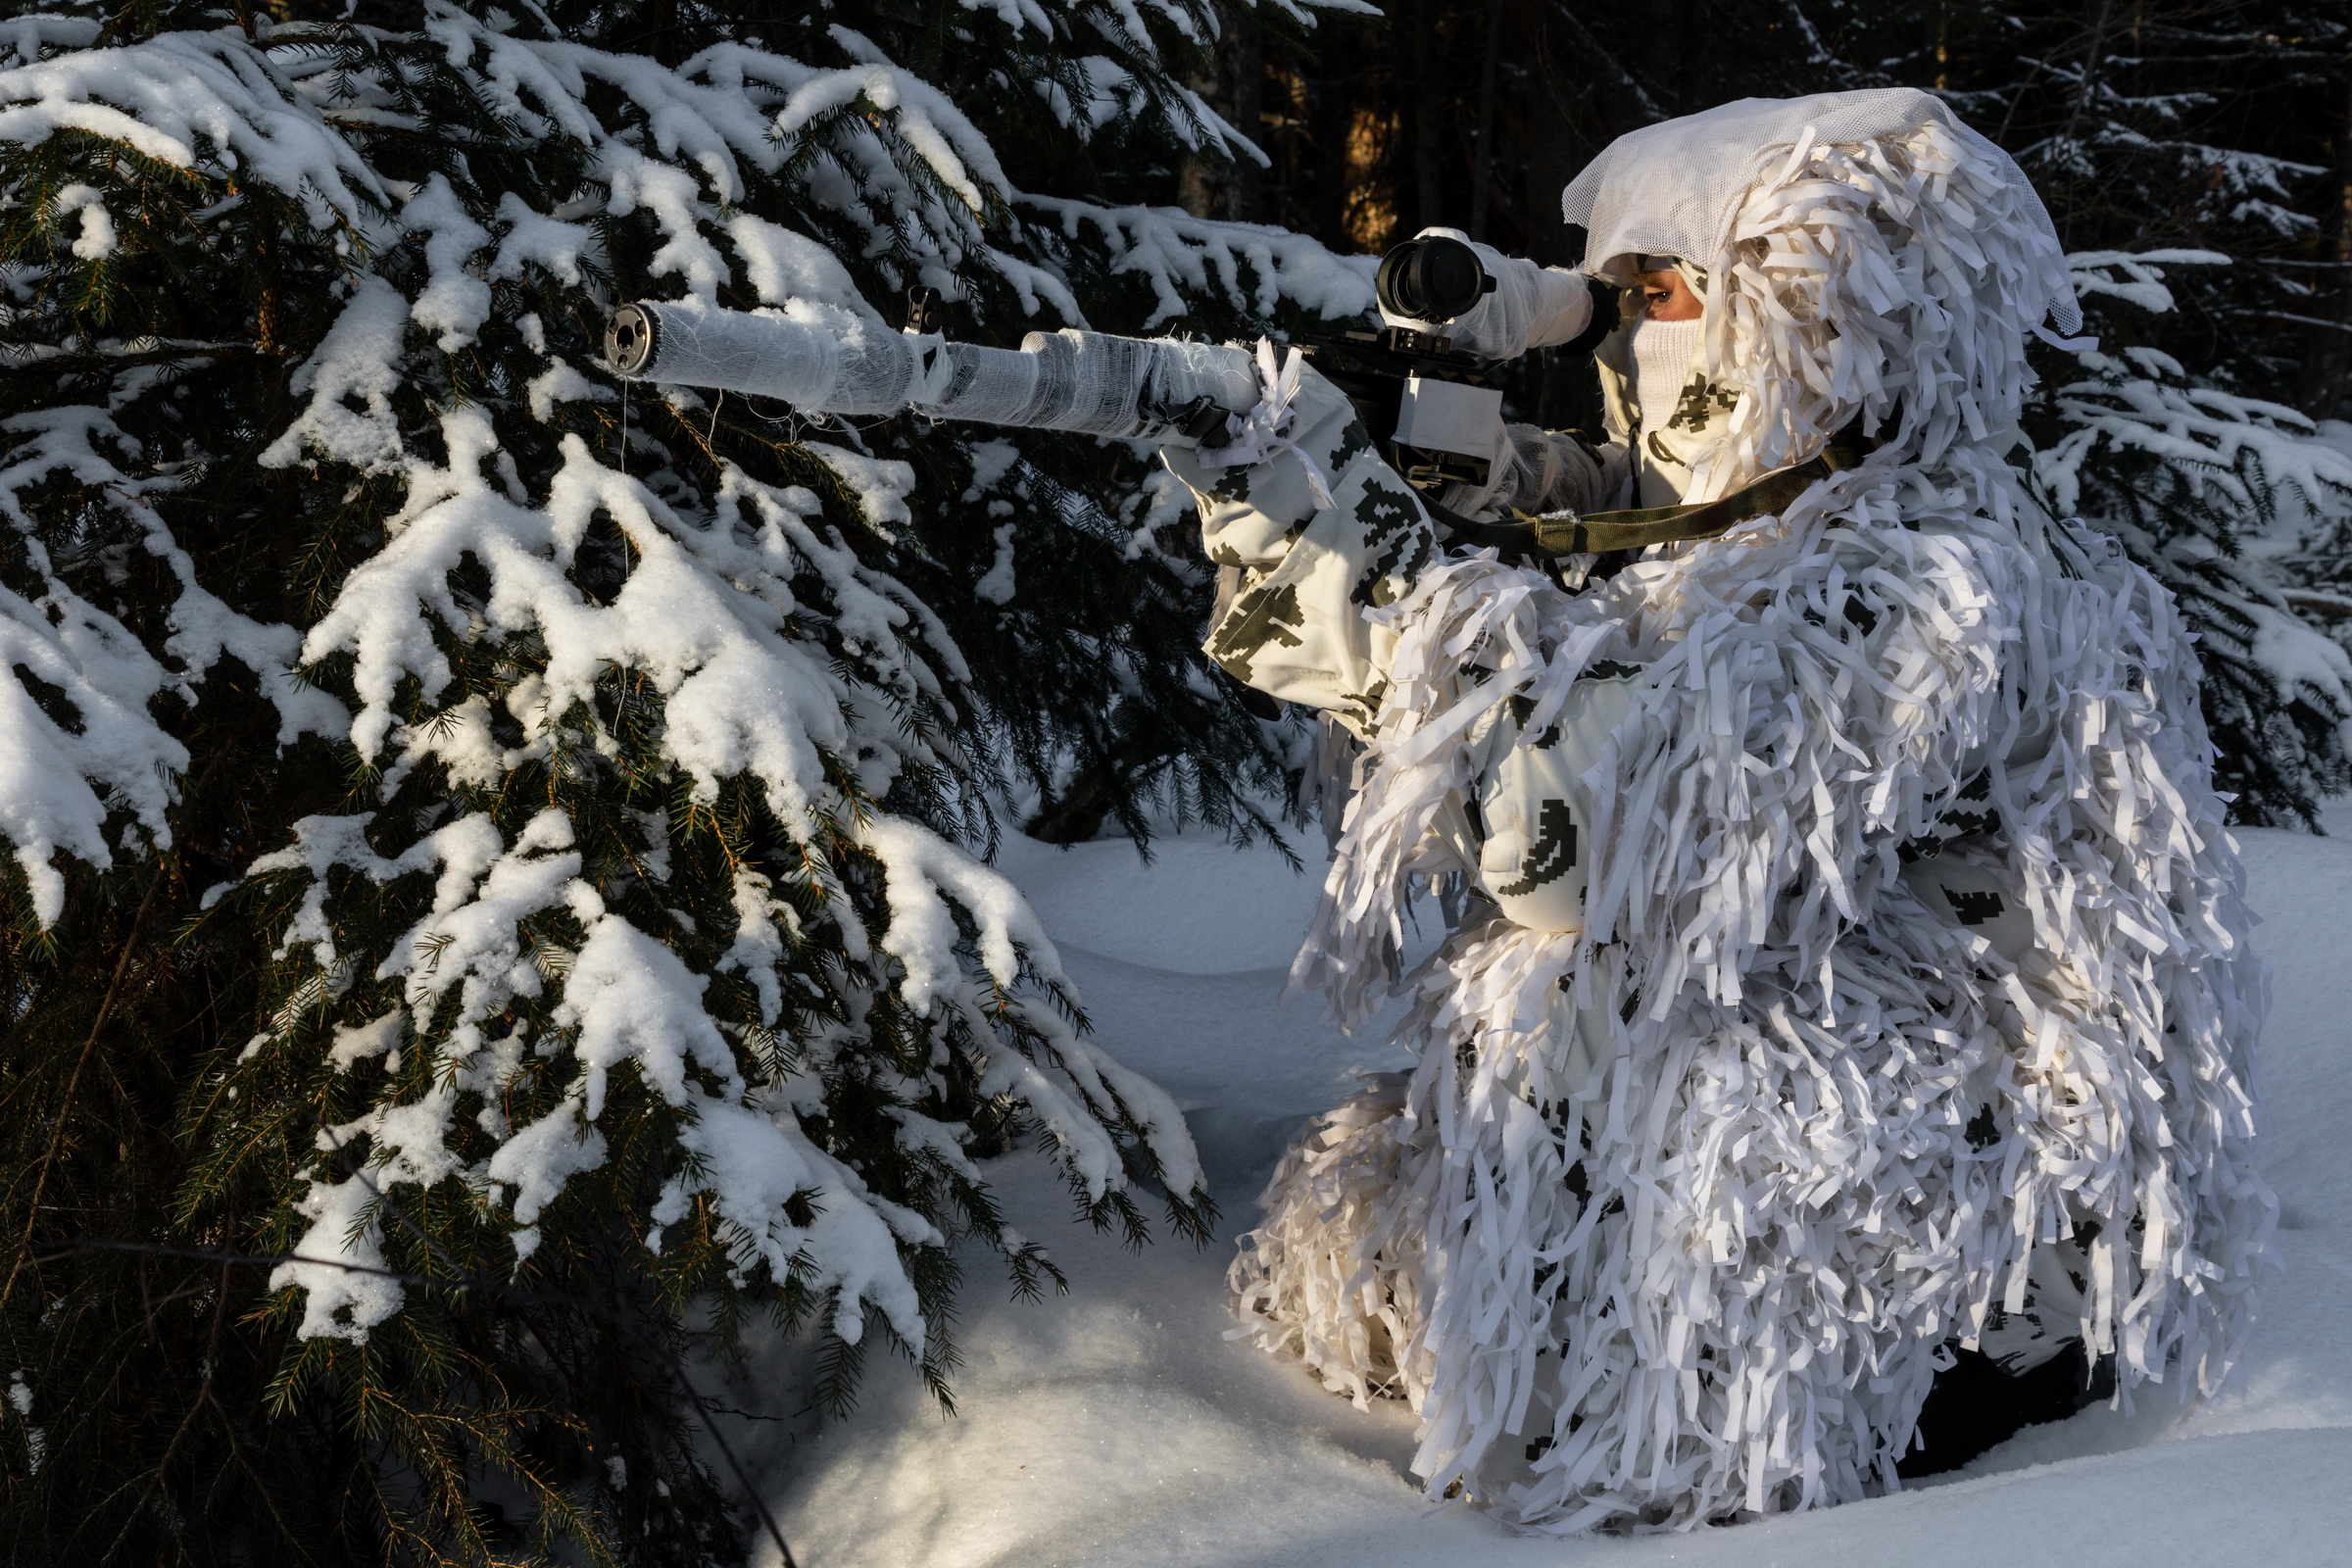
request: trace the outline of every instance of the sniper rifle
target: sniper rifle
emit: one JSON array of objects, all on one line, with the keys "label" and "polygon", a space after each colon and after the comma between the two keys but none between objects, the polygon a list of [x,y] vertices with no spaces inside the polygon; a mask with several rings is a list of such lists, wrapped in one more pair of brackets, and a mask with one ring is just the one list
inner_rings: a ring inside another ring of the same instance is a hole
[{"label": "sniper rifle", "polygon": [[[1229,439],[1229,417],[1248,413],[1261,398],[1256,361],[1249,349],[1174,338],[1139,339],[1073,329],[1029,333],[1016,351],[947,340],[938,291],[916,288],[906,330],[894,334],[866,319],[799,309],[780,316],[732,312],[695,302],[622,304],[608,317],[606,360],[623,377],[776,398],[808,413],[883,416],[908,411],[930,417],[1213,448]],[[1484,485],[1499,429],[1502,396],[1489,362],[1455,350],[1442,334],[1394,326],[1310,340],[1309,360],[1348,397],[1397,469],[1425,490],[1455,481]],[[1432,237],[1398,246],[1383,260],[1376,287],[1389,314],[1438,322],[1461,314],[1495,286],[1473,251],[1459,242]]]}]

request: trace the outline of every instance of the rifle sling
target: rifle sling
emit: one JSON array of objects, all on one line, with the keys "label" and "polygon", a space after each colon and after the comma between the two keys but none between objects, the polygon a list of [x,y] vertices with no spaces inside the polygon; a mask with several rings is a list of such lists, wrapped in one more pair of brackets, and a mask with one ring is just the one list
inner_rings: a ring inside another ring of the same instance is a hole
[{"label": "rifle sling", "polygon": [[1547,516],[1507,508],[1499,519],[1476,520],[1455,513],[1423,496],[1423,504],[1431,514],[1468,543],[1549,557],[1643,549],[1656,544],[1716,538],[1742,521],[1782,512],[1813,484],[1851,465],[1853,455],[1834,447],[1806,462],[1773,471],[1719,499],[1697,504]]}]

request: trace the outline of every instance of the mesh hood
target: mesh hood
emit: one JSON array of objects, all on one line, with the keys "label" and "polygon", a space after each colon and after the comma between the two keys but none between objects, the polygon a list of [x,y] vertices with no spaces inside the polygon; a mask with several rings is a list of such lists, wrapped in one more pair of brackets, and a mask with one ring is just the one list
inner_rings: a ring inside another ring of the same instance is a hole
[{"label": "mesh hood", "polygon": [[[1631,282],[1630,258],[1642,252],[1672,255],[1714,269],[1729,243],[1734,220],[1750,190],[1783,163],[1796,161],[1798,143],[1849,146],[1938,124],[1963,144],[1979,174],[2014,187],[2017,211],[2057,248],[2055,231],[2030,181],[2007,154],[1955,119],[1943,102],[1917,88],[1892,88],[1819,94],[1789,99],[1744,99],[1636,130],[1614,140],[1563,192],[1563,220],[1588,228],[1587,268]],[[2081,320],[2071,290],[2061,282],[2038,298],[2015,301],[2037,320],[2045,308],[2064,330],[2073,331]]]}]

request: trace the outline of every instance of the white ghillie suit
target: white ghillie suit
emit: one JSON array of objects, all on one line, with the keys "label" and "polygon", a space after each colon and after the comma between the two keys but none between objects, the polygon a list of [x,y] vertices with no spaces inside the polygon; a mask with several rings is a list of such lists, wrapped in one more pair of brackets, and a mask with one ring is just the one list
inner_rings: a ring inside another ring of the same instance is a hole
[{"label": "white ghillie suit", "polygon": [[[1728,395],[1683,499],[1720,497],[1812,454],[1858,416],[1876,451],[1718,541],[1656,548],[1603,582],[1447,549],[1414,493],[1382,464],[1342,398],[1310,374],[1298,393],[1288,449],[1225,472],[1170,453],[1199,494],[1209,552],[1242,578],[1209,651],[1252,685],[1330,710],[1368,743],[1322,909],[1297,966],[1354,1023],[1398,992],[1417,1067],[1313,1125],[1284,1159],[1233,1272],[1242,1316],[1263,1347],[1302,1356],[1337,1391],[1405,1396],[1422,1418],[1417,1474],[1529,1528],[1667,1527],[1833,1503],[1889,1489],[1939,1362],[2025,1319],[2114,1358],[2122,1396],[2143,1381],[2209,1393],[2236,1356],[2275,1202],[2252,1169],[2254,1044],[2265,994],[2197,706],[2197,662],[2166,593],[2101,535],[2040,515],[2004,463],[2029,376],[2022,338],[2045,314],[2078,318],[2049,220],[2015,165],[1925,95],[1904,90],[1738,104],[1623,138],[1567,194],[1598,264],[1636,252],[1696,259],[1708,287],[1699,372]],[[1409,893],[1451,874],[1482,893],[1433,959],[1392,983]],[[1558,495],[1625,493],[1624,454],[1566,453]]]}]

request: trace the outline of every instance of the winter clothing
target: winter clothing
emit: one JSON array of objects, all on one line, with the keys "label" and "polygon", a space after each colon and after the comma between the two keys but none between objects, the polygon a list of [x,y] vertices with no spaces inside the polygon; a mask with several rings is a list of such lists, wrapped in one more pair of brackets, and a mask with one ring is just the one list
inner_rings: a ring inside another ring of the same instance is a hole
[{"label": "winter clothing", "polygon": [[[1511,437],[1576,511],[1662,493],[1708,500],[1808,457],[1857,417],[1877,450],[1723,539],[1655,549],[1601,582],[1574,560],[1557,575],[1448,544],[1330,386],[1306,380],[1285,452],[1224,472],[1176,450],[1167,462],[1197,491],[1209,555],[1242,577],[1206,647],[1239,679],[1335,713],[1366,746],[1322,906],[1293,973],[1358,1024],[1395,995],[1418,1064],[1318,1120],[1285,1157],[1232,1273],[1241,1312],[1262,1346],[1302,1356],[1335,1390],[1407,1396],[1422,1417],[1417,1474],[1527,1528],[1665,1527],[1838,1502],[1888,1488],[1948,1346],[2018,1359],[2076,1335],[2113,1360],[2120,1393],[2164,1378],[2187,1396],[2214,1389],[2235,1356],[2274,1202],[2252,1168],[2253,1045],[2264,994],[2196,700],[2196,662],[2166,594],[2106,538],[2039,514],[1999,454],[2025,391],[2024,330],[2074,311],[2054,234],[2015,165],[1924,95],[1899,91],[1736,105],[1625,137],[1569,195],[1628,251],[1668,249],[1609,180],[1640,177],[1709,284],[1697,350],[1681,363],[1622,331],[1600,354],[1615,440]],[[1431,960],[1397,978],[1404,903],[1435,883],[1469,890],[1466,913]]]}]

